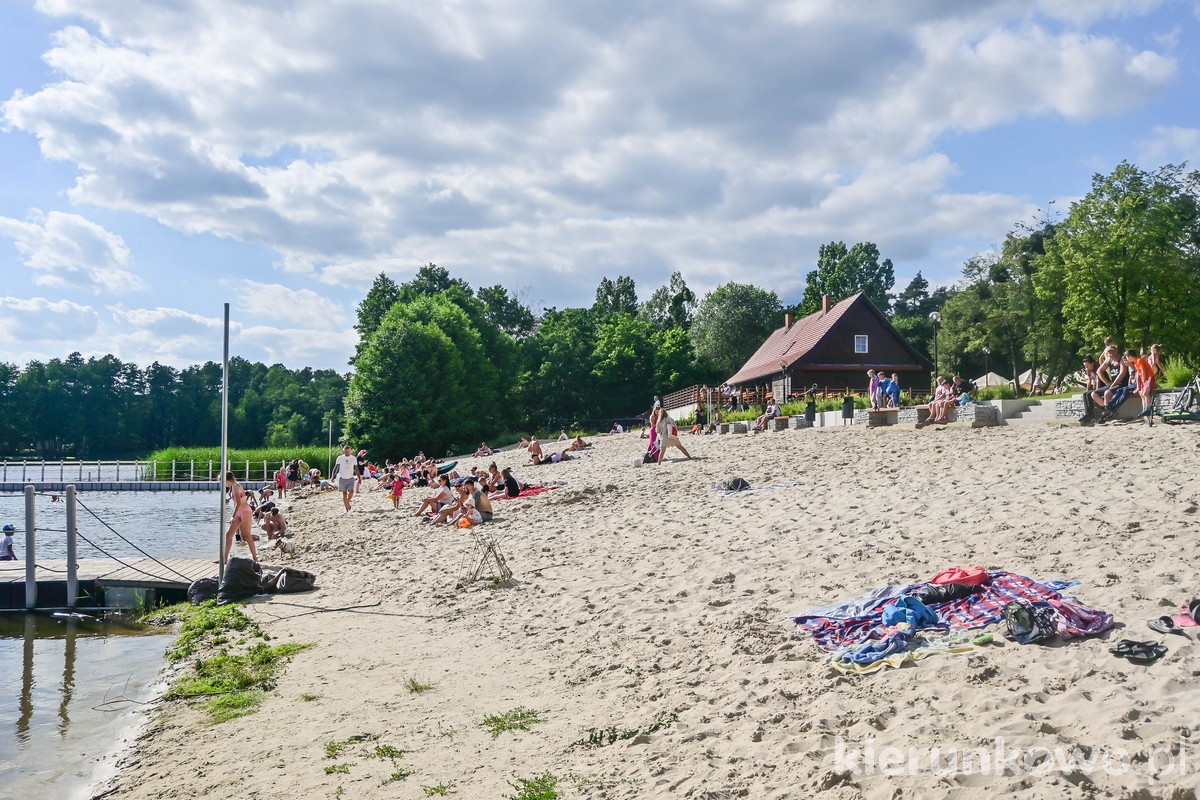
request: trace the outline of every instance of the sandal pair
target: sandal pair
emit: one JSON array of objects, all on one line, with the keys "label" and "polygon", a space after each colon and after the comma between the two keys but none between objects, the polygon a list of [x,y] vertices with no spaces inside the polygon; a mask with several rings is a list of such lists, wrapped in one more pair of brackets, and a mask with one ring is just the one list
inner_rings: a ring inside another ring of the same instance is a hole
[{"label": "sandal pair", "polygon": [[1164,644],[1148,641],[1135,641],[1126,639],[1119,642],[1111,651],[1115,656],[1127,659],[1132,663],[1142,665],[1151,665],[1166,655],[1168,649]]}]

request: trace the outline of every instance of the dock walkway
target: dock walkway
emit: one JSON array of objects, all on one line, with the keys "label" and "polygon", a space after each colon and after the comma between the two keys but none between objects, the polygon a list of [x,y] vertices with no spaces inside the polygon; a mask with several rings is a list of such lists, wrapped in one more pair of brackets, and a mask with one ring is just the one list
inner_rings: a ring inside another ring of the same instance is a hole
[{"label": "dock walkway", "polygon": [[[125,565],[111,559],[87,559],[77,561],[79,594],[81,599],[88,598],[94,602],[79,602],[81,609],[102,603],[106,593],[112,591],[150,592],[149,597],[181,598],[191,583],[201,578],[217,577],[216,559],[162,558],[161,564],[148,557],[124,559]],[[67,560],[40,560],[35,567],[38,595],[38,607],[62,607],[66,605]],[[23,609],[25,605],[25,563],[20,561],[0,562],[0,609]]]}]

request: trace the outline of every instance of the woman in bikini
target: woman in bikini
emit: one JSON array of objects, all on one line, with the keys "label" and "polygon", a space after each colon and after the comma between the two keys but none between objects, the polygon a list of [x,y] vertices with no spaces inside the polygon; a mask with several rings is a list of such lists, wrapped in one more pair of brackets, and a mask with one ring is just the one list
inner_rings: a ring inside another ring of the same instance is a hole
[{"label": "woman in bikini", "polygon": [[253,560],[257,562],[257,557],[252,528],[252,512],[244,490],[237,481],[233,472],[227,472],[225,478],[225,484],[230,493],[234,506],[233,516],[225,537],[225,560],[229,559],[235,533],[240,534],[241,538],[247,545]]}]

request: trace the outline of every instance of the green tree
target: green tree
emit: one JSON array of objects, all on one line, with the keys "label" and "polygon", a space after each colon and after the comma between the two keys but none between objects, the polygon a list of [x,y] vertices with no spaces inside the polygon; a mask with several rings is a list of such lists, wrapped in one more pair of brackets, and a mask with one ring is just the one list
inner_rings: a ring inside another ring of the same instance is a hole
[{"label": "green tree", "polygon": [[345,400],[344,440],[365,447],[384,457],[410,455],[422,449],[434,454],[446,453],[452,446],[466,443],[461,433],[463,420],[469,420],[474,409],[470,401],[470,377],[455,343],[437,323],[420,319],[420,314],[410,313],[405,304],[397,304],[386,316],[359,356]]},{"label": "green tree", "polygon": [[598,393],[592,372],[595,366],[596,318],[589,309],[548,310],[539,322],[537,333],[525,345],[526,362],[519,394],[529,422],[537,425],[550,424],[559,419],[579,419],[595,417],[598,413]]},{"label": "green tree", "polygon": [[357,320],[355,327],[359,334],[359,341],[356,345],[355,355],[351,359],[351,365],[355,362],[357,356],[378,327],[389,310],[400,298],[400,287],[386,273],[380,272],[374,280],[371,288],[356,308]]},{"label": "green tree", "polygon": [[704,297],[698,308],[690,333],[697,360],[705,367],[725,377],[733,375],[757,349],[771,332],[780,327],[782,308],[777,294],[751,285],[730,282],[719,286]]},{"label": "green tree", "polygon": [[620,276],[614,281],[606,277],[601,279],[595,294],[595,301],[592,308],[593,312],[601,321],[614,315],[623,314],[635,315],[638,311],[638,304],[634,279],[628,276]]},{"label": "green tree", "polygon": [[476,295],[483,305],[485,316],[491,324],[515,339],[522,340],[532,334],[536,321],[532,311],[513,293],[498,284],[493,286],[478,289]]},{"label": "green tree", "polygon": [[1095,175],[1088,195],[1074,203],[1048,248],[1050,271],[1043,278],[1043,292],[1061,291],[1067,327],[1095,347],[1105,336],[1113,336],[1125,346],[1144,347],[1157,340],[1171,351],[1193,359],[1200,349],[1200,172],[1186,173],[1184,166],[1166,165],[1151,173],[1123,161],[1109,176]]},{"label": "green tree", "polygon": [[890,293],[894,285],[894,268],[890,259],[879,260],[878,246],[870,242],[860,242],[849,248],[842,242],[831,242],[820,246],[816,270],[808,273],[803,297],[797,310],[802,317],[820,310],[823,295],[829,295],[835,303],[858,292],[864,292],[874,305],[886,314],[890,309]]},{"label": "green tree", "polygon": [[699,381],[700,377],[695,362],[695,352],[687,330],[682,327],[669,327],[654,332],[654,386],[658,393],[666,393],[687,387]]},{"label": "green tree", "polygon": [[651,324],[628,313],[620,313],[612,315],[599,329],[593,353],[594,366],[592,372],[599,390],[597,408],[598,416],[627,416],[637,413],[645,404],[645,398],[653,393],[651,389],[655,370],[654,329]]},{"label": "green tree", "polygon": [[640,315],[661,330],[677,327],[685,330],[690,327],[696,306],[697,298],[687,285],[681,273],[675,270],[671,276],[668,284],[655,290],[641,308]]}]

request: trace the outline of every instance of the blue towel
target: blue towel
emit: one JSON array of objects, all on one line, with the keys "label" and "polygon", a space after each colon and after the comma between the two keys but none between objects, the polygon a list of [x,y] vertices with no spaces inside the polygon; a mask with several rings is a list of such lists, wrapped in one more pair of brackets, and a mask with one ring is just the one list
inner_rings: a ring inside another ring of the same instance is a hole
[{"label": "blue towel", "polygon": [[884,625],[889,626],[902,622],[910,624],[914,629],[936,625],[938,621],[937,615],[916,597],[904,596],[883,611],[882,620]]},{"label": "blue towel", "polygon": [[861,665],[868,665],[895,653],[905,650],[915,633],[914,629],[902,626],[891,632],[884,639],[868,641],[856,648],[845,651],[838,655],[838,660],[848,661]]}]

